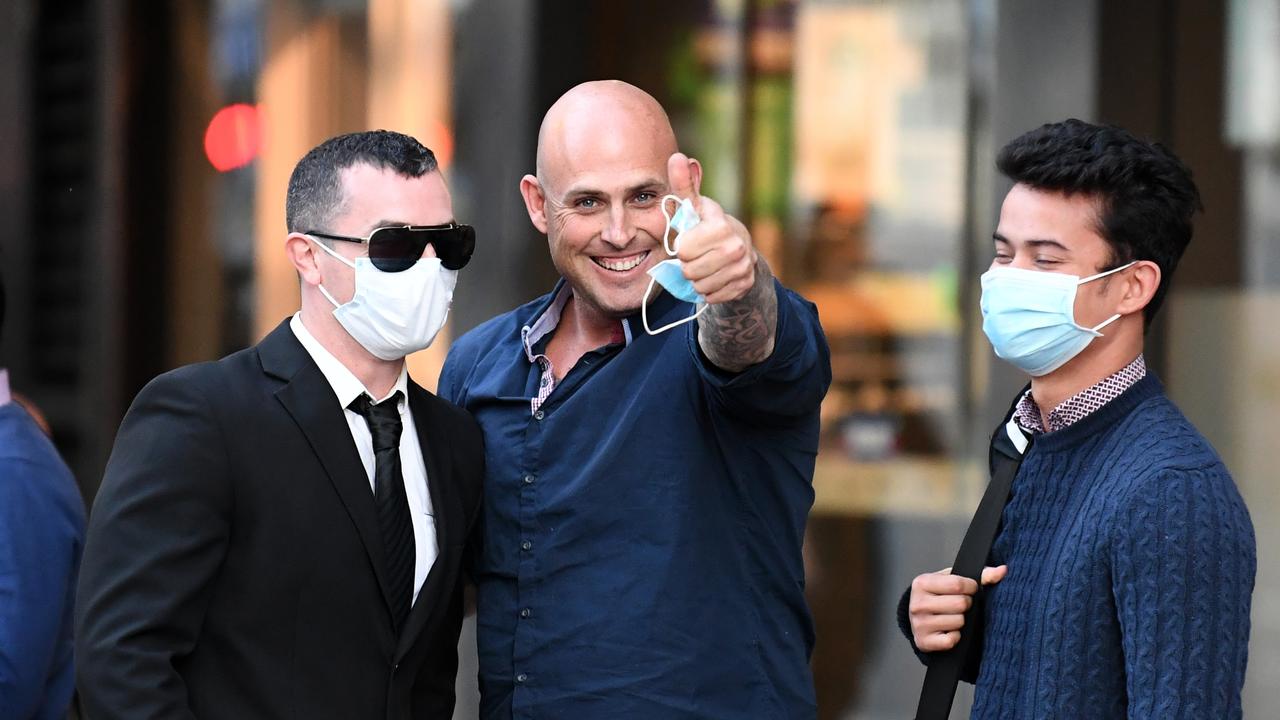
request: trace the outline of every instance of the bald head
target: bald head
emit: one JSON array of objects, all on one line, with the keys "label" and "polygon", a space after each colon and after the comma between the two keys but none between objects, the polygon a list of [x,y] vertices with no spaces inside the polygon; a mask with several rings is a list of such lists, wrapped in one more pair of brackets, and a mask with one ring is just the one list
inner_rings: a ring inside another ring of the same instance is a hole
[{"label": "bald head", "polygon": [[677,150],[675,136],[665,111],[651,95],[630,84],[615,80],[587,82],[572,88],[558,99],[546,114],[539,130],[537,153],[537,175],[542,184],[562,191],[564,178],[576,169],[586,168],[601,162],[633,159],[637,165],[659,156],[663,161]]}]

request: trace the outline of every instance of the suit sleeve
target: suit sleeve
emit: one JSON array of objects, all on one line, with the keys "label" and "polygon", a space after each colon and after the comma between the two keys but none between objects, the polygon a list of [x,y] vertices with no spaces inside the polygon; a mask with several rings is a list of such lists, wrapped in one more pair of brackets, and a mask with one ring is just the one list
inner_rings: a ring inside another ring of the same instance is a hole
[{"label": "suit sleeve", "polygon": [[1130,497],[1117,520],[1112,543],[1113,589],[1121,630],[1126,673],[1129,718],[1241,718],[1241,696],[1248,649],[1251,597],[1256,566],[1256,550],[1251,522],[1232,481],[1220,465],[1212,468],[1161,472]]},{"label": "suit sleeve", "polygon": [[162,376],[142,390],[123,421],[90,518],[79,583],[76,619],[77,677],[84,708],[94,720],[118,718],[192,718],[185,683],[174,667],[195,645],[210,596],[210,588],[226,553],[233,500],[229,484],[230,470],[225,443],[200,384],[199,365]]},{"label": "suit sleeve", "polygon": [[816,411],[830,384],[832,377],[829,349],[814,305],[774,280],[778,303],[778,313],[773,352],[767,359],[740,372],[730,372],[717,367],[706,357],[698,343],[696,323],[687,324],[688,344],[702,378],[713,394],[731,413],[761,418],[791,419]]}]

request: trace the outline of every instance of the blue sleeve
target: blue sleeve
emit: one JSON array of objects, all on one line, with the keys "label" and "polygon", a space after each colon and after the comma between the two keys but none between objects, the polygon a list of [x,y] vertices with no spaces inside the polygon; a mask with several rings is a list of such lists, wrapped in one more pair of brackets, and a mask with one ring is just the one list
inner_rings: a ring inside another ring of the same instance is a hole
[{"label": "blue sleeve", "polygon": [[54,698],[46,697],[50,681],[62,673],[69,673],[71,658],[69,623],[74,584],[83,531],[83,509],[78,517],[61,499],[59,483],[74,485],[67,470],[15,457],[0,458],[0,720],[28,718]]},{"label": "blue sleeve", "polygon": [[774,279],[778,302],[778,314],[773,353],[762,362],[736,373],[720,369],[707,359],[697,341],[696,323],[690,323],[687,332],[690,350],[704,382],[730,412],[785,418],[792,418],[816,412],[830,384],[832,375],[829,349],[814,305]]},{"label": "blue sleeve", "polygon": [[1117,521],[1112,544],[1113,589],[1122,635],[1130,718],[1242,718],[1241,694],[1246,664],[1250,623],[1250,604],[1256,566],[1255,540],[1250,519],[1232,480],[1219,463],[1205,468],[1159,472],[1128,499]]},{"label": "blue sleeve", "polygon": [[460,358],[463,354],[463,343],[460,339],[452,344],[448,352],[437,383],[437,395],[455,405],[461,407],[464,401],[463,380],[468,370],[467,363]]}]

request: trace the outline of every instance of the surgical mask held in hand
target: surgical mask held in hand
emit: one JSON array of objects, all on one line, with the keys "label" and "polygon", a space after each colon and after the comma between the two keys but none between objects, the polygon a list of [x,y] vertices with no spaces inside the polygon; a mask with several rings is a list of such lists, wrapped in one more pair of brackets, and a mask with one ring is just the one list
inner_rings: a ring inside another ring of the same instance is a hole
[{"label": "surgical mask held in hand", "polygon": [[1077,325],[1074,316],[1074,303],[1078,286],[1131,267],[1136,261],[1114,269],[1083,278],[1074,275],[1030,270],[1001,266],[993,267],[981,276],[982,293],[980,303],[983,319],[983,329],[998,356],[1034,377],[1043,376],[1061,367],[1081,352],[1096,337],[1102,336],[1100,330],[1119,318],[1118,313],[1092,328]]},{"label": "surgical mask held in hand", "polygon": [[439,258],[420,258],[412,267],[401,272],[389,273],[378,270],[367,257],[361,257],[352,262],[317,240],[311,239],[319,248],[355,270],[355,292],[351,301],[340,305],[322,285],[318,288],[335,308],[334,316],[353,338],[374,356],[387,361],[396,360],[428,347],[442,328],[447,318],[457,278],[457,271],[444,269]]},{"label": "surgical mask held in hand", "polygon": [[[666,223],[663,236],[664,249],[671,258],[658,263],[647,271],[651,278],[642,299],[642,321],[647,334],[655,335],[696,319],[707,307],[705,298],[697,292],[690,280],[683,275],[681,260],[675,259],[681,234],[699,223],[700,219],[690,200],[671,195],[662,197],[661,206]],[[695,314],[656,329],[650,329],[647,318],[647,304],[655,282],[676,298],[699,306]],[[667,201],[677,203],[675,215],[669,214]]]}]

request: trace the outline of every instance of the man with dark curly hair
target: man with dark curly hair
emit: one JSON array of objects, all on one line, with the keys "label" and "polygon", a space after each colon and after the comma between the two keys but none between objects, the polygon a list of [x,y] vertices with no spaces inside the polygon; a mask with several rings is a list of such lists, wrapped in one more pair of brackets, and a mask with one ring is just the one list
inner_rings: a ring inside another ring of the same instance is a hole
[{"label": "man with dark curly hair", "polygon": [[1168,150],[1118,128],[1068,120],[1029,131],[1000,150],[996,165],[1012,182],[994,234],[994,260],[982,279],[983,328],[996,354],[1031,377],[993,437],[993,454],[1005,440],[1021,458],[981,582],[941,571],[917,576],[899,609],[899,624],[924,662],[958,645],[962,633],[973,633],[963,678],[976,684],[972,718],[1239,718],[1249,635],[1249,612],[1256,562],[1252,524],[1236,486],[1214,449],[1173,404],[1143,359],[1144,333],[1167,293],[1176,264],[1190,240],[1200,196],[1185,165]]}]

